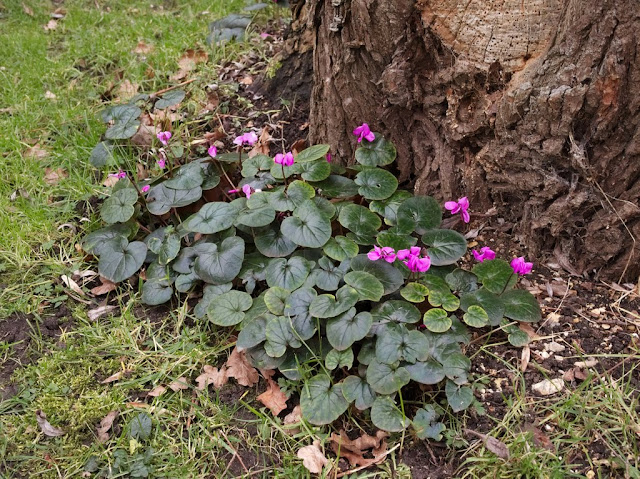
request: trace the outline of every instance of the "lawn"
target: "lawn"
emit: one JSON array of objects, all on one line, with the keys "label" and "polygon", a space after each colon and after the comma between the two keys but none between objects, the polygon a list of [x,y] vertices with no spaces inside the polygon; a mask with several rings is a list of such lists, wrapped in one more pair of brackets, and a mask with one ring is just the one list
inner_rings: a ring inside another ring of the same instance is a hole
[{"label": "lawn", "polygon": [[[0,163],[4,177],[0,185],[0,361],[5,375],[0,375],[0,386],[15,385],[0,401],[0,477],[104,477],[203,478],[234,477],[297,478],[312,477],[296,453],[316,440],[335,464],[340,463],[330,449],[330,434],[346,427],[351,434],[372,433],[371,424],[349,415],[332,429],[303,423],[289,425],[284,417],[275,416],[255,398],[264,391],[264,383],[248,388],[229,383],[221,389],[197,390],[193,379],[202,373],[203,366],[223,364],[233,349],[235,338],[196,319],[186,300],[167,308],[145,309],[133,283],[117,290],[118,315],[89,316],[101,300],[76,291],[63,279],[97,267],[77,247],[82,237],[100,223],[95,204],[105,196],[104,177],[87,160],[106,129],[99,112],[135,92],[154,93],[183,82],[190,99],[185,108],[189,116],[197,116],[197,105],[206,98],[205,86],[218,82],[222,66],[247,54],[250,50],[273,69],[259,35],[267,22],[286,21],[275,5],[259,12],[249,30],[250,42],[210,47],[206,42],[208,23],[244,8],[244,0],[207,0],[149,2],[118,0],[71,0],[63,2],[0,0]],[[572,320],[580,317],[557,295],[543,305],[545,316],[560,313],[569,325],[564,329],[541,329],[528,370],[522,372],[520,353],[500,336],[472,344],[476,401],[468,412],[446,416],[447,432],[437,445],[403,433],[386,438],[389,454],[377,466],[350,474],[349,478],[504,477],[640,477],[640,409],[637,388],[638,342],[630,339],[639,318],[626,302],[614,301],[622,294],[605,288],[607,317],[622,324],[619,330],[597,329],[604,344],[617,337],[624,345],[600,351],[585,346],[589,330]],[[586,368],[582,380],[567,380],[569,386],[558,394],[542,397],[532,394],[530,385],[585,357],[598,359],[603,368]],[[552,339],[565,345],[564,357],[551,369],[539,353]],[[500,439],[509,449],[510,459],[499,458],[469,429]],[[189,50],[206,51],[208,56],[179,78],[180,59]],[[43,411],[50,424],[65,431],[58,437],[45,435],[38,424],[37,411]],[[230,103],[251,106],[228,85],[222,91]],[[325,467],[321,477],[343,477],[337,467]],[[280,379],[279,385],[285,391],[293,385]]]}]

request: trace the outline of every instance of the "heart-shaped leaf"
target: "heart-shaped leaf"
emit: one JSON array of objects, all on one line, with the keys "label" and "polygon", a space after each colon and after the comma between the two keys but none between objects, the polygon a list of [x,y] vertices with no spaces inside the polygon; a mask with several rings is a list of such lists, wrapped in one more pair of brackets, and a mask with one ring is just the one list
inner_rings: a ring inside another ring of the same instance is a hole
[{"label": "heart-shaped leaf", "polygon": [[515,347],[522,347],[530,343],[531,340],[527,332],[517,329],[508,334],[508,339],[509,343]]},{"label": "heart-shaped leaf", "polygon": [[454,412],[459,412],[464,410],[470,406],[474,398],[471,388],[464,386],[459,386],[452,381],[448,380],[445,387],[445,391],[448,403]]},{"label": "heart-shaped leaf", "polygon": [[142,290],[142,303],[149,305],[157,305],[162,304],[170,300],[173,295],[173,290],[171,286],[172,281],[167,267],[158,263],[154,262],[147,269],[146,273],[147,279],[143,285]]},{"label": "heart-shaped leaf", "polygon": [[359,249],[358,245],[352,240],[343,236],[337,236],[330,239],[324,246],[322,251],[331,258],[337,261],[343,261],[343,260],[355,257],[358,253]]},{"label": "heart-shaped leaf", "polygon": [[120,239],[127,239],[135,230],[131,224],[114,224],[107,227],[100,229],[89,234],[82,240],[82,249],[87,252],[96,256],[100,256],[102,250],[110,247],[110,243],[120,244]]},{"label": "heart-shaped leaf", "polygon": [[270,313],[277,315],[283,315],[285,306],[285,302],[291,293],[290,291],[281,287],[275,286],[268,289],[265,293],[264,298],[264,302]]},{"label": "heart-shaped leaf", "polygon": [[332,230],[331,223],[320,211],[311,200],[307,200],[296,208],[293,216],[284,219],[281,225],[281,230],[284,236],[288,237],[292,241],[300,246],[311,248],[318,248],[323,246],[330,239]]},{"label": "heart-shaped leaf", "polygon": [[390,197],[383,200],[375,200],[370,202],[369,207],[372,211],[380,215],[385,219],[385,223],[391,225],[395,225],[397,218],[397,211],[399,207],[404,201],[413,196],[410,192],[402,190],[398,190],[391,195]]},{"label": "heart-shaped leaf", "polygon": [[422,237],[422,242],[429,247],[428,252],[433,266],[440,266],[452,264],[458,260],[466,253],[467,245],[466,239],[459,233],[452,230],[442,229],[433,229],[425,233]]},{"label": "heart-shaped leaf", "polygon": [[374,320],[379,323],[415,323],[419,321],[421,317],[420,311],[414,306],[406,301],[398,300],[390,300],[376,307],[373,311]]},{"label": "heart-shaped leaf", "polygon": [[311,315],[318,318],[333,318],[351,309],[359,301],[359,294],[355,289],[347,285],[345,285],[338,290],[335,296],[328,294],[318,295],[311,304],[310,309]]},{"label": "heart-shaped leaf", "polygon": [[479,328],[483,327],[489,324],[489,317],[487,313],[481,306],[476,305],[472,305],[468,307],[467,312],[463,315],[463,319],[465,323],[472,327]]},{"label": "heart-shaped leaf", "polygon": [[263,343],[259,345],[245,350],[246,357],[252,366],[258,369],[277,369],[285,360],[285,355],[273,358],[266,353]]},{"label": "heart-shaped leaf", "polygon": [[422,408],[418,409],[412,423],[418,438],[423,439],[432,439],[436,441],[442,441],[442,433],[446,428],[442,422],[436,422],[439,416],[432,405],[426,405]]},{"label": "heart-shaped leaf", "polygon": [[443,333],[449,330],[452,324],[452,320],[448,316],[447,312],[444,310],[439,308],[435,308],[429,310],[424,314],[423,321],[428,330],[432,332],[439,333]]},{"label": "heart-shaped leaf", "polygon": [[278,226],[274,224],[264,228],[255,231],[254,242],[258,251],[267,257],[274,258],[279,258],[288,256],[297,248],[296,244],[286,237]]},{"label": "heart-shaped leaf", "polygon": [[349,270],[349,262],[345,261],[337,266],[327,257],[323,257],[318,260],[318,267],[311,273],[312,277],[312,284],[325,291],[333,291],[337,290],[340,282],[343,279],[345,272]]},{"label": "heart-shaped leaf", "polygon": [[460,306],[463,311],[468,311],[470,306],[475,305],[480,306],[488,315],[490,324],[493,326],[499,325],[504,315],[504,307],[500,297],[484,288],[478,290],[471,293],[463,294],[460,299]]},{"label": "heart-shaped leaf", "polygon": [[428,300],[431,305],[436,307],[441,306],[447,311],[454,311],[458,309],[460,304],[459,300],[456,296],[452,294],[447,284],[443,279],[432,274],[426,274],[419,280],[429,288]]},{"label": "heart-shaped leaf", "polygon": [[458,268],[445,276],[445,280],[451,289],[451,290],[463,293],[476,291],[478,288],[476,275],[472,273],[459,268]]},{"label": "heart-shaped leaf", "polygon": [[353,366],[354,354],[351,348],[349,348],[343,351],[339,351],[334,349],[330,351],[327,355],[325,359],[325,367],[331,371],[337,368],[342,367],[349,369]]},{"label": "heart-shaped leaf", "polygon": [[270,261],[266,271],[266,279],[267,283],[270,287],[277,286],[292,291],[303,285],[311,269],[309,262],[303,258],[299,257],[293,257],[288,260],[284,258],[275,258]]},{"label": "heart-shaped leaf", "polygon": [[410,331],[403,325],[396,323],[388,323],[384,329],[384,333],[377,336],[376,347],[376,359],[381,362],[394,363],[403,359],[410,363],[414,363],[418,360],[423,360],[427,359],[425,352],[429,346],[428,341],[424,335],[416,330]]},{"label": "heart-shaped leaf", "polygon": [[355,156],[357,162],[363,165],[372,167],[388,165],[394,161],[396,157],[396,149],[393,143],[386,140],[382,135],[376,135],[376,136],[373,142],[363,141],[360,147],[356,149]]},{"label": "heart-shaped leaf", "polygon": [[186,94],[184,90],[175,89],[177,90],[172,90],[162,95],[160,99],[158,99],[154,105],[156,109],[164,109],[179,104],[185,98]]},{"label": "heart-shaped leaf", "polygon": [[331,172],[331,167],[329,163],[323,159],[319,159],[311,162],[303,163],[298,164],[297,170],[303,179],[307,181],[315,182],[324,180],[330,176]]},{"label": "heart-shaped leaf", "polygon": [[403,414],[401,410],[395,403],[391,397],[387,396],[376,397],[371,409],[371,420],[376,427],[382,430],[390,432],[401,432],[409,426],[410,420],[405,416]]},{"label": "heart-shaped leaf", "polygon": [[354,183],[359,186],[359,194],[369,200],[382,200],[390,197],[396,190],[398,186],[398,180],[393,174],[385,170],[377,168],[360,171],[357,175]]},{"label": "heart-shaped leaf", "polygon": [[154,215],[162,215],[170,211],[171,208],[176,208],[186,206],[199,200],[202,195],[202,191],[201,187],[197,187],[187,190],[179,190],[169,188],[162,183],[151,188],[146,199],[149,212]]},{"label": "heart-shaped leaf", "polygon": [[326,333],[327,339],[333,348],[340,351],[350,348],[355,342],[364,338],[368,333],[373,322],[373,316],[368,312],[361,312],[356,314],[356,308],[351,308],[350,310],[328,321],[326,327]]},{"label": "heart-shaped leaf", "polygon": [[399,363],[389,364],[384,363],[375,358],[370,363],[367,369],[366,377],[367,381],[374,391],[380,394],[391,394],[396,392],[410,382],[410,375],[406,368],[399,365]]},{"label": "heart-shaped leaf", "polygon": [[269,206],[261,206],[263,207],[251,208],[245,208],[238,213],[235,224],[238,225],[242,225],[250,227],[264,227],[271,224],[275,220],[276,210]]},{"label": "heart-shaped leaf", "polygon": [[447,355],[442,359],[443,370],[447,378],[459,385],[467,383],[468,381],[467,375],[471,367],[471,361],[462,353],[455,352]]},{"label": "heart-shaped leaf", "polygon": [[175,259],[180,251],[181,241],[179,234],[174,231],[171,231],[166,234],[162,240],[155,238],[148,243],[148,248],[158,255],[158,263],[162,265],[166,265],[174,259]]},{"label": "heart-shaped leaf", "polygon": [[331,387],[331,382],[329,376],[322,374],[315,376],[305,383],[302,389],[300,401],[301,410],[304,418],[314,425],[322,425],[329,424],[342,415],[348,409],[348,402],[343,396],[341,383]]},{"label": "heart-shaped leaf", "polygon": [[425,301],[426,297],[429,293],[429,289],[424,285],[420,283],[411,282],[400,291],[401,296],[408,301],[415,303],[421,303]]},{"label": "heart-shaped leaf", "polygon": [[110,281],[117,283],[123,281],[131,276],[139,270],[146,258],[147,248],[144,242],[136,241],[130,243],[124,238],[120,238],[119,241],[113,241],[101,249],[99,264],[98,268],[101,275]]},{"label": "heart-shaped leaf", "polygon": [[274,163],[272,159],[268,156],[264,155],[256,155],[255,157],[249,158],[242,162],[242,169],[241,173],[244,178],[250,177],[249,178],[256,176],[260,171],[270,171]]},{"label": "heart-shaped leaf", "polygon": [[138,118],[142,111],[137,107],[133,105],[120,105],[110,109],[106,121],[113,121],[114,123],[105,133],[105,138],[111,140],[131,138],[137,131],[140,124]]},{"label": "heart-shaped leaf", "polygon": [[180,274],[176,279],[174,284],[175,288],[178,292],[186,293],[193,287],[201,281],[199,277],[193,272],[188,274]]},{"label": "heart-shaped leaf", "polygon": [[205,176],[203,169],[200,163],[196,161],[187,164],[180,167],[174,171],[174,175],[171,179],[167,180],[163,183],[167,188],[182,190],[186,190],[202,186]]},{"label": "heart-shaped leaf", "polygon": [[327,197],[334,198],[346,198],[358,195],[358,187],[353,180],[350,179],[343,176],[336,175],[332,175],[328,178],[319,182],[315,182],[311,185],[320,191],[319,193]]},{"label": "heart-shaped leaf", "polygon": [[[203,292],[203,297],[197,305],[195,306],[194,311],[196,318],[201,319],[205,317],[210,303],[213,299],[219,295],[231,290],[232,286],[232,283],[228,283],[221,285],[205,285]],[[254,304],[258,302],[257,298]]]},{"label": "heart-shaped leaf", "polygon": [[242,238],[235,236],[224,239],[220,245],[210,243],[206,243],[195,246],[199,254],[194,263],[194,272],[206,282],[214,284],[223,284],[233,280],[237,276],[241,269],[244,256],[245,244]]},{"label": "heart-shaped leaf", "polygon": [[365,410],[371,407],[375,400],[377,395],[371,388],[367,382],[358,376],[352,376],[354,375],[346,377],[341,383],[342,387],[342,392],[346,400],[350,402],[350,403],[355,401],[355,407],[359,410]]},{"label": "heart-shaped leaf", "polygon": [[417,234],[424,234],[429,230],[440,226],[442,219],[442,211],[439,204],[434,198],[427,196],[416,196],[406,200],[398,207],[397,214],[397,229],[399,233],[409,234],[415,231]]},{"label": "heart-shaped leaf", "polygon": [[133,188],[124,188],[113,192],[111,196],[105,200],[101,210],[101,216],[104,221],[109,224],[116,223],[123,223],[129,220],[133,215],[135,211],[134,205],[137,201],[138,197],[137,191]]},{"label": "heart-shaped leaf", "polygon": [[358,235],[374,235],[381,226],[382,223],[380,217],[368,209],[360,205],[352,204],[348,204],[341,209],[338,218],[339,223],[346,228]]},{"label": "heart-shaped leaf", "polygon": [[239,351],[254,347],[266,340],[266,329],[268,321],[273,316],[269,315],[262,315],[247,321],[245,320],[243,328],[238,335],[236,346]]},{"label": "heart-shaped leaf", "polygon": [[283,314],[291,319],[293,327],[300,339],[307,341],[313,336],[316,330],[316,326],[313,318],[309,310],[311,304],[317,295],[316,291],[311,288],[300,288],[293,292],[286,300]]},{"label": "heart-shaped leaf", "polygon": [[330,145],[324,144],[318,144],[305,149],[296,155],[295,160],[296,163],[304,163],[313,161],[321,159],[324,159],[330,148]]},{"label": "heart-shaped leaf", "polygon": [[378,302],[384,294],[384,287],[380,281],[376,277],[369,273],[362,271],[351,271],[344,276],[344,282],[354,288],[358,291],[361,300],[366,300]]},{"label": "heart-shaped leaf", "polygon": [[90,155],[89,161],[95,168],[100,168],[106,165],[113,157],[113,145],[108,141],[102,141],[95,146],[92,151]]},{"label": "heart-shaped leaf", "polygon": [[214,324],[221,326],[231,326],[240,323],[245,317],[245,312],[251,307],[253,300],[249,294],[239,291],[233,290],[219,295],[212,299],[209,305],[207,312],[210,321]]},{"label": "heart-shaped leaf", "polygon": [[390,264],[383,261],[372,261],[365,255],[358,255],[352,259],[350,264],[353,271],[363,271],[371,274],[379,280],[384,285],[384,295],[390,294],[398,290],[404,283],[404,278],[401,272]]},{"label": "heart-shaped leaf", "polygon": [[266,332],[266,337],[265,350],[271,357],[280,357],[284,355],[288,347],[293,348],[297,348],[302,345],[292,328],[290,319],[283,316],[277,316],[270,319],[267,325]]},{"label": "heart-shaped leaf", "polygon": [[211,234],[226,230],[234,224],[239,213],[238,204],[221,202],[211,202],[206,204],[196,213],[192,215],[185,221],[183,225],[187,231],[204,234]]},{"label": "heart-shaped leaf", "polygon": [[378,245],[382,247],[390,247],[395,250],[408,249],[416,244],[417,240],[413,237],[406,234],[398,234],[395,229],[386,230],[379,233],[376,238]]},{"label": "heart-shaped leaf", "polygon": [[442,364],[433,359],[429,359],[429,360],[406,365],[405,367],[409,373],[412,380],[427,385],[434,385],[440,383],[445,377],[444,370]]},{"label": "heart-shaped leaf", "polygon": [[515,275],[512,268],[506,261],[499,259],[485,261],[477,264],[472,268],[472,272],[476,275],[486,290],[496,294],[500,294],[504,291],[513,287],[517,281],[517,275]]},{"label": "heart-shaped leaf", "polygon": [[506,292],[500,296],[504,306],[504,315],[510,319],[523,322],[538,322],[541,318],[541,312],[540,307],[536,299],[530,292],[523,290],[512,290]]}]

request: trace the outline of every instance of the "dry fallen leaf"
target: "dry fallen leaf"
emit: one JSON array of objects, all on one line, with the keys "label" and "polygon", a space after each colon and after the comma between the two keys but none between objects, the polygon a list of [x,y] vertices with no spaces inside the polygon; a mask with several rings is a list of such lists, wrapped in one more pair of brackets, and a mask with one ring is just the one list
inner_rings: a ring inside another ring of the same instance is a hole
[{"label": "dry fallen leaf", "polygon": [[522,350],[521,354],[520,365],[520,371],[525,372],[527,368],[530,361],[530,357],[531,353],[529,345],[525,345]]},{"label": "dry fallen leaf", "polygon": [[111,411],[101,420],[100,424],[97,428],[96,432],[97,436],[97,443],[105,443],[109,438],[109,434],[108,432],[111,428],[115,419],[118,415],[118,411]]},{"label": "dry fallen leaf", "polygon": [[477,437],[481,439],[484,443],[487,449],[495,454],[499,457],[506,460],[509,459],[510,455],[508,447],[501,441],[491,436],[487,435],[468,429],[465,429],[466,433]]},{"label": "dry fallen leaf", "polygon": [[22,3],[23,11],[28,15],[32,17],[34,16],[34,13],[32,9],[24,3]]},{"label": "dry fallen leaf", "polygon": [[133,97],[137,94],[139,89],[139,85],[133,83],[127,79],[124,79],[120,84],[118,90],[119,99],[121,102],[125,102]]},{"label": "dry fallen leaf", "polygon": [[562,379],[566,381],[572,382],[576,380],[576,379],[580,380],[584,380],[589,376],[586,370],[578,367],[574,367],[563,374]]},{"label": "dry fallen leaf", "polygon": [[531,341],[539,340],[540,336],[535,332],[530,324],[531,323],[526,323],[520,322],[519,325],[519,329],[522,331],[527,333]]},{"label": "dry fallen leaf", "polygon": [[88,311],[87,314],[90,320],[94,321],[95,320],[96,320],[105,314],[116,309],[117,307],[118,306],[106,305],[105,305]]},{"label": "dry fallen leaf", "polygon": [[75,281],[68,276],[66,275],[61,275],[61,279],[66,286],[78,294],[85,297],[85,293]]},{"label": "dry fallen leaf", "polygon": [[267,378],[268,386],[267,390],[256,398],[259,401],[264,405],[271,410],[272,414],[276,416],[282,411],[287,408],[286,402],[287,398],[275,381]]},{"label": "dry fallen leaf", "polygon": [[150,53],[153,49],[154,47],[151,45],[146,44],[144,41],[139,41],[137,45],[132,51],[137,54],[146,54]]},{"label": "dry fallen leaf", "polygon": [[321,451],[319,445],[319,441],[315,440],[313,444],[302,448],[297,452],[297,457],[303,460],[303,464],[311,473],[320,474],[324,466],[328,464],[328,460]]},{"label": "dry fallen leaf", "polygon": [[259,138],[258,142],[254,146],[249,152],[248,155],[250,158],[259,155],[269,155],[270,150],[269,145],[272,137],[269,133],[268,127],[266,125],[262,131]]},{"label": "dry fallen leaf", "polygon": [[120,179],[116,176],[110,176],[108,175],[106,179],[102,182],[102,185],[106,187],[113,187],[119,180]]},{"label": "dry fallen leaf", "polygon": [[290,413],[286,415],[283,421],[284,426],[290,426],[285,428],[286,432],[291,435],[294,435],[300,432],[300,429],[297,427],[293,427],[293,425],[298,424],[302,421],[302,416],[301,409],[300,405],[296,405]]},{"label": "dry fallen leaf", "polygon": [[197,390],[204,390],[209,384],[213,385],[215,389],[221,388],[228,380],[228,371],[224,366],[219,370],[215,367],[206,364],[203,368],[204,372],[196,378],[196,382],[198,383]]},{"label": "dry fallen leaf", "polygon": [[241,352],[235,347],[226,363],[228,378],[235,378],[239,385],[248,386],[252,386],[259,382],[259,376],[257,370],[251,366],[247,360],[244,352]]},{"label": "dry fallen leaf", "polygon": [[554,451],[555,447],[549,437],[545,434],[538,428],[531,424],[526,424],[524,430],[532,433],[534,442],[538,447],[542,447],[549,450]]},{"label": "dry fallen leaf", "polygon": [[56,29],[58,25],[58,23],[55,19],[51,19],[47,24],[43,26],[44,30],[47,31],[51,31]]},{"label": "dry fallen leaf", "polygon": [[181,57],[178,61],[179,71],[171,77],[171,80],[177,81],[186,77],[189,72],[195,69],[198,63],[206,62],[208,59],[208,53],[203,50],[188,49]]},{"label": "dry fallen leaf", "polygon": [[53,437],[57,437],[65,434],[66,433],[62,430],[53,426],[48,422],[46,418],[46,414],[40,410],[36,410],[36,419],[39,426],[41,430],[46,436]]},{"label": "dry fallen leaf", "polygon": [[121,379],[123,375],[129,374],[132,371],[128,370],[122,370],[117,372],[105,379],[105,380],[101,381],[101,384],[106,384],[117,381]]},{"label": "dry fallen leaf", "polygon": [[53,100],[57,98],[57,96],[53,93],[51,91],[47,90],[45,93],[45,99]]},{"label": "dry fallen leaf", "polygon": [[[175,392],[179,391],[180,390],[184,390],[189,388],[189,383],[187,379],[183,377],[180,377],[169,384],[168,387]],[[217,390],[218,387],[215,386],[215,382],[211,382],[213,383]],[[224,368],[219,372],[222,373],[224,369]],[[205,371],[206,369],[207,365],[206,367],[205,365]],[[225,381],[226,383],[226,379],[225,377]]]},{"label": "dry fallen leaf", "polygon": [[29,148],[25,152],[25,157],[34,159],[38,160],[42,160],[48,156],[48,151],[41,148],[39,143],[36,143],[35,145]]},{"label": "dry fallen leaf", "polygon": [[[377,462],[379,458],[383,456],[387,448],[387,444],[384,438],[388,437],[388,433],[378,430],[375,436],[365,434],[352,441],[343,429],[341,430],[339,435],[332,433],[330,439],[332,450],[341,457],[345,458],[353,466],[366,466],[371,465]],[[365,454],[374,456],[365,458]]]},{"label": "dry fallen leaf", "polygon": [[302,151],[308,147],[308,143],[307,140],[303,139],[297,139],[293,144],[291,148],[292,153],[296,156]]},{"label": "dry fallen leaf", "polygon": [[95,287],[90,290],[91,294],[98,296],[106,294],[116,289],[117,285],[104,277],[100,276],[101,285]]},{"label": "dry fallen leaf", "polygon": [[150,147],[155,139],[157,134],[161,131],[159,125],[151,125],[141,124],[138,129],[136,133],[131,137],[131,142],[136,145],[144,147]]},{"label": "dry fallen leaf", "polygon": [[161,385],[155,386],[152,390],[147,393],[147,396],[155,397],[159,397],[160,396],[166,392],[166,388]]},{"label": "dry fallen leaf", "polygon": [[65,169],[61,168],[54,169],[50,168],[45,168],[45,174],[44,178],[45,182],[51,185],[55,185],[62,179],[68,177],[68,173]]}]

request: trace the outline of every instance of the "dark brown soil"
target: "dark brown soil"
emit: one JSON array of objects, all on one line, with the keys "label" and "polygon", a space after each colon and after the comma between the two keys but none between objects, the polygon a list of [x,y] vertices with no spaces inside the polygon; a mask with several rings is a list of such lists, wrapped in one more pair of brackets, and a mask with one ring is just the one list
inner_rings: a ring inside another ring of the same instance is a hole
[{"label": "dark brown soil", "polygon": [[66,306],[62,305],[54,313],[39,320],[33,315],[20,313],[15,313],[7,318],[0,320],[0,342],[12,345],[12,349],[7,359],[0,363],[0,401],[8,399],[17,393],[17,387],[11,379],[15,370],[32,362],[40,355],[30,347],[33,341],[34,336],[39,336],[45,339],[53,339],[59,337],[62,332],[72,328],[71,312]]}]

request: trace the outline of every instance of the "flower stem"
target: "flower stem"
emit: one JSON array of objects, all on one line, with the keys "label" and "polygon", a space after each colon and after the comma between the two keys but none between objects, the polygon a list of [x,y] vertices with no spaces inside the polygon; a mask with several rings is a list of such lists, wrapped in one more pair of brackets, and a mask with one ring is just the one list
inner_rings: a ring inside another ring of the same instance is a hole
[{"label": "flower stem", "polygon": [[508,286],[511,279],[514,275],[515,274],[513,271],[507,280],[500,294],[501,295],[503,294]]}]

